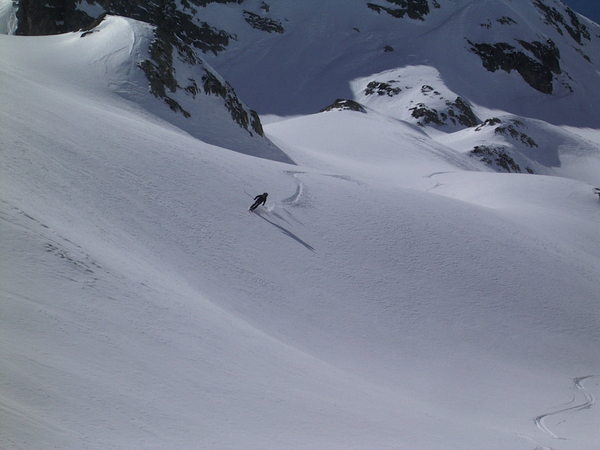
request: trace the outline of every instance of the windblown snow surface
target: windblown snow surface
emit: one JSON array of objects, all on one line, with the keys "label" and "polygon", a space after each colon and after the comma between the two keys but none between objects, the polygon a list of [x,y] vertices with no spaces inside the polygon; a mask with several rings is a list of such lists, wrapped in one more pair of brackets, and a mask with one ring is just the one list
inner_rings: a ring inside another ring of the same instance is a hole
[{"label": "windblown snow surface", "polygon": [[[416,126],[378,112],[333,111],[271,122],[266,133],[297,165],[253,157],[204,144],[123,96],[128,85],[143,82],[129,71],[151,34],[149,26],[112,16],[93,34],[80,38],[80,33],[49,37],[0,36],[0,234],[0,321],[0,447],[10,449],[216,449],[597,450],[600,446],[598,397],[600,393],[600,203],[589,182],[555,176],[495,173]],[[267,206],[248,212],[254,194],[269,192]],[[599,142],[597,130],[578,130],[591,142]]]}]

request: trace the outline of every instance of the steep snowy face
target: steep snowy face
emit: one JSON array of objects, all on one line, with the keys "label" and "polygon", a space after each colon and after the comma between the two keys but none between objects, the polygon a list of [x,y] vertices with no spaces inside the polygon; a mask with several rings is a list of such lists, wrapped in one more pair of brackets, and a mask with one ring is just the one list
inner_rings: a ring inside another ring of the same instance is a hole
[{"label": "steep snowy face", "polygon": [[[74,30],[90,23],[102,13],[127,16],[156,25],[158,41],[153,47],[153,62],[144,66],[154,94],[164,99],[172,109],[185,115],[186,109],[168,92],[173,89],[194,95],[195,84],[175,78],[172,58],[194,66],[206,58],[239,92],[244,99],[261,113],[289,114],[317,112],[336,98],[349,98],[348,83],[353,79],[392,69],[420,64],[434,66],[449,87],[465,99],[486,107],[499,109],[560,124],[600,127],[600,119],[595,111],[600,95],[595,87],[599,81],[600,27],[576,13],[558,0],[536,0],[517,2],[506,0],[331,0],[324,2],[317,0],[188,0],[177,2],[85,0],[68,3],[58,0],[43,3],[20,0],[17,34],[47,34]],[[257,116],[237,105],[229,87],[221,81],[216,88],[211,78],[209,90],[222,94],[234,120],[253,133],[262,134]]]},{"label": "steep snowy face", "polygon": [[[252,155],[287,162],[292,161],[265,138],[259,116],[240,100],[232,86],[203,60],[202,51],[218,51],[229,41],[229,36],[204,24],[192,24],[192,16],[184,14],[174,6],[170,7],[154,2],[68,2],[53,0],[44,3],[22,0],[17,3],[15,32],[19,35],[40,35],[76,32],[87,41],[93,41],[106,35],[102,23],[107,13],[132,18],[151,24],[154,28],[153,35],[142,41],[143,54],[136,62],[137,67],[145,74],[145,81],[138,79],[131,90],[126,88],[126,80],[122,80],[119,93],[135,101],[159,116],[206,142]],[[132,38],[137,43],[137,35]],[[153,101],[152,97],[162,101]],[[140,89],[145,84],[148,88]],[[107,55],[96,55],[100,58]]]},{"label": "steep snowy face", "polygon": [[[203,18],[219,28],[235,34],[238,38],[217,55],[209,55],[209,60],[259,112],[281,114],[316,112],[336,98],[349,98],[352,94],[348,85],[351,80],[388,70],[416,65],[428,65],[436,68],[447,85],[460,96],[477,104],[561,124],[597,126],[599,119],[594,106],[600,98],[595,87],[599,79],[600,28],[556,0],[542,0],[515,2],[504,0],[485,1],[449,0],[409,2],[401,1],[303,2],[298,6],[287,0],[279,0],[266,7],[259,2],[245,2],[239,7],[283,25],[280,33],[253,28],[230,5],[210,4],[202,13]],[[563,117],[565,108],[569,110],[568,118]]]}]

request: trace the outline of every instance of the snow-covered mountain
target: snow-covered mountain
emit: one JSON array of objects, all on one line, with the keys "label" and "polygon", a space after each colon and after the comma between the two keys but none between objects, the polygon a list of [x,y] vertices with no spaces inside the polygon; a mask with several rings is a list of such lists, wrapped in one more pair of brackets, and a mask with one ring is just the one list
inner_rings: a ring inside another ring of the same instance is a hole
[{"label": "snow-covered mountain", "polygon": [[[599,446],[600,336],[600,202],[591,189],[600,184],[600,117],[597,113],[600,28],[558,1],[376,0],[317,0],[48,1],[0,0],[0,234],[0,447],[11,449],[193,449],[200,448],[481,450],[597,450]],[[256,193],[269,192],[268,203],[253,214],[246,211]]]},{"label": "snow-covered mountain", "polygon": [[[237,36],[224,51],[206,57],[234,86],[242,96],[261,113],[285,115],[317,112],[337,98],[352,99],[392,117],[435,128],[445,134],[432,133],[461,152],[469,152],[499,170],[550,174],[572,172],[559,164],[557,154],[563,151],[568,159],[571,146],[562,144],[576,140],[579,148],[592,148],[595,155],[597,144],[552,126],[600,127],[597,106],[600,102],[600,27],[574,12],[558,0],[510,1],[482,0],[347,2],[304,1],[300,7],[292,1],[281,0],[265,6],[264,2],[243,2],[240,6],[285,25],[281,33],[267,32],[243,24],[242,14],[230,5],[212,4],[201,15],[213,25]],[[544,128],[544,146],[540,149],[532,135],[540,127]],[[476,128],[485,124],[489,133],[475,133]],[[470,133],[452,134],[468,128]],[[600,169],[596,160],[594,170]]]},{"label": "snow-covered mountain", "polygon": [[[76,38],[92,41],[88,46],[103,45],[92,56],[92,64],[105,66],[105,77],[111,84],[112,90],[206,142],[249,154],[287,162],[292,162],[266,139],[257,113],[243,104],[237,96],[233,87],[213,70],[200,55],[202,51],[219,48],[221,39],[228,40],[225,34],[215,32],[207,26],[201,27],[189,24],[180,18],[181,14],[162,5],[143,1],[138,4],[127,2],[109,2],[111,11],[127,16],[145,20],[151,27],[146,27],[145,31],[114,36],[115,30],[105,31],[106,10],[94,2],[67,2],[54,0],[46,3],[22,1],[16,2],[3,0],[5,30],[11,29],[18,35],[52,34],[68,31],[78,31],[73,36],[73,45],[87,46]],[[121,41],[124,46],[107,48],[105,42]],[[65,47],[64,53],[81,54]],[[207,44],[200,46],[196,43],[201,37]],[[121,64],[113,63],[111,59],[121,59]],[[125,28],[121,33],[129,33]],[[112,71],[128,73],[108,73]]]},{"label": "snow-covered mountain", "polygon": [[[12,27],[17,34],[47,34],[93,28],[106,13],[130,17],[156,26],[149,54],[139,63],[155,97],[162,99],[169,108],[149,108],[204,141],[246,153],[288,162],[288,158],[264,140],[259,116],[243,104],[236,94],[262,114],[291,115],[318,112],[338,98],[353,99],[393,117],[440,129],[452,147],[479,159],[496,170],[529,173],[573,175],[574,170],[558,162],[561,151],[568,160],[573,147],[589,148],[598,145],[584,137],[551,126],[598,128],[600,33],[600,26],[579,15],[558,0],[509,1],[505,0],[385,0],[319,1],[210,0],[178,2],[144,2],[94,0],[76,1],[52,0],[46,3],[18,1]],[[549,145],[539,146],[531,134],[541,127],[550,132]],[[585,159],[592,161],[593,170],[586,170],[585,180],[598,169],[598,161],[586,151]],[[142,78],[135,83],[135,92],[148,92]],[[234,122],[231,130],[214,131],[228,123],[227,116]],[[473,134],[483,124],[487,132]],[[472,132],[452,134],[469,127]]]}]

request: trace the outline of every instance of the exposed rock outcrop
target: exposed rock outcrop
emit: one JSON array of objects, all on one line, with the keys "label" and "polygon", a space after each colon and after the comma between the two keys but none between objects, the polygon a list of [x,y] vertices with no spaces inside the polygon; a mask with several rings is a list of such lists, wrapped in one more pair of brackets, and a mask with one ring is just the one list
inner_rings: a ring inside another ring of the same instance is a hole
[{"label": "exposed rock outcrop", "polygon": [[253,13],[249,11],[244,10],[243,13],[244,18],[249,25],[253,28],[270,33],[282,33],[285,31],[283,26],[279,21]]},{"label": "exposed rock outcrop", "polygon": [[359,103],[355,101],[346,99],[337,99],[335,102],[320,111],[320,112],[335,111],[342,111],[346,110],[359,112],[363,113],[367,112],[365,108]]},{"label": "exposed rock outcrop", "polygon": [[[445,100],[445,108],[441,110],[436,109],[419,102],[415,107],[410,108],[412,117],[418,120],[418,124],[423,126],[433,124],[441,126],[448,125],[460,125],[466,127],[474,127],[481,123],[481,120],[476,116],[467,102],[459,96],[453,101]],[[427,91],[434,89],[429,86],[423,86]]]},{"label": "exposed rock outcrop", "polygon": [[480,131],[487,127],[493,127],[496,135],[508,137],[530,148],[538,148],[539,146],[533,138],[518,129],[525,127],[524,123],[522,121],[515,119],[511,119],[505,122],[498,118],[492,118],[486,120],[474,130],[477,132]]},{"label": "exposed rock outcrop", "polygon": [[42,2],[38,0],[19,0],[17,11],[17,27],[14,34],[21,35],[50,35],[63,33],[80,29],[94,21],[94,18],[82,11],[77,9],[75,0],[46,0]]},{"label": "exposed rock outcrop", "polygon": [[372,95],[376,94],[380,96],[386,95],[392,97],[399,94],[403,90],[399,87],[393,85],[398,84],[398,80],[391,80],[387,82],[383,82],[375,81],[369,82],[364,92],[365,95]]},{"label": "exposed rock outcrop", "polygon": [[569,18],[569,20],[566,19],[563,14],[555,8],[546,4],[543,0],[533,0],[533,4],[544,14],[546,23],[553,26],[559,34],[563,35],[563,28],[579,45],[583,44],[583,39],[590,41],[591,38],[590,33],[586,25],[582,24],[575,13],[570,8],[566,8],[566,14]]},{"label": "exposed rock outcrop", "polygon": [[[407,16],[412,19],[423,21],[430,12],[428,0],[385,0],[389,3],[394,5],[394,7],[384,6],[373,3],[367,3],[368,8],[379,13],[384,12],[394,17],[401,18]],[[434,7],[439,8],[440,6],[438,2],[434,0]]]},{"label": "exposed rock outcrop", "polygon": [[507,72],[517,71],[530,86],[545,94],[552,94],[554,76],[562,73],[560,65],[560,52],[552,40],[548,40],[544,43],[538,41],[530,42],[519,40],[518,42],[527,53],[507,43],[499,43],[493,44],[468,42],[471,47],[471,51],[480,57],[483,65],[488,71],[493,72],[500,70]]},{"label": "exposed rock outcrop", "polygon": [[504,146],[493,146],[479,145],[481,146],[476,146],[470,151],[470,155],[480,160],[495,170],[503,172],[514,173],[534,173],[532,169],[526,168],[524,172],[521,168],[507,152]]}]

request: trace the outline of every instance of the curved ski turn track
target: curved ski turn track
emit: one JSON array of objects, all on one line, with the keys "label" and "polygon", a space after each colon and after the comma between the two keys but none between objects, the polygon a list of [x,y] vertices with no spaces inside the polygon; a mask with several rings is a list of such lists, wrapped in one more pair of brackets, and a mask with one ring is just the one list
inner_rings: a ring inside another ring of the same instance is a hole
[{"label": "curved ski turn track", "polygon": [[[566,440],[567,438],[561,436],[546,424],[546,419],[553,416],[571,414],[592,408],[595,404],[595,398],[591,393],[587,391],[584,385],[587,380],[596,377],[593,375],[586,375],[588,376],[577,377],[573,379],[573,383],[575,391],[574,398],[567,404],[571,406],[563,407],[559,409],[542,414],[538,416],[534,419],[536,426],[542,431],[555,439]],[[577,400],[579,396],[581,401],[574,404]],[[558,423],[564,423],[566,420]]]}]

